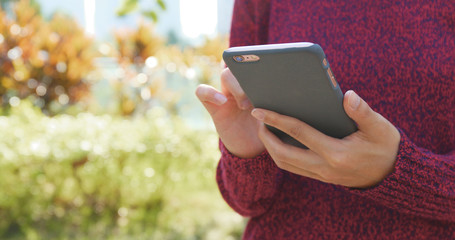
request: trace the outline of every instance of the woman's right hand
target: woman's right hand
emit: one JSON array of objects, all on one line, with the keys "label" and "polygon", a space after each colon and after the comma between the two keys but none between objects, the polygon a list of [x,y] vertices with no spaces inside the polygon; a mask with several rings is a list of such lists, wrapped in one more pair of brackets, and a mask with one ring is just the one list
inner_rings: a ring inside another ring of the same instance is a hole
[{"label": "woman's right hand", "polygon": [[249,158],[257,156],[266,149],[258,136],[258,127],[262,124],[251,115],[252,106],[238,82],[229,69],[227,68],[221,73],[221,92],[211,86],[202,84],[197,87],[196,91],[196,95],[210,114],[220,138],[228,150],[233,154],[242,158]]}]

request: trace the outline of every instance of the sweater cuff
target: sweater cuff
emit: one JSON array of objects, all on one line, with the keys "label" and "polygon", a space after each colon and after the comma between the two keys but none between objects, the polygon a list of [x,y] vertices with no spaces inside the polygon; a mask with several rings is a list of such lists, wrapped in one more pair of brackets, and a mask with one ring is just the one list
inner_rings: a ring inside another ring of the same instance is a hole
[{"label": "sweater cuff", "polygon": [[220,141],[220,148],[222,155],[217,170],[217,180],[220,191],[227,203],[235,210],[242,215],[252,217],[261,215],[268,210],[275,200],[275,196],[279,189],[282,182],[282,173],[266,151],[255,157],[246,159],[240,158],[230,153]]},{"label": "sweater cuff", "polygon": [[222,142],[223,141],[219,140],[219,148],[221,152],[221,157],[222,163],[224,168],[232,170],[238,170],[248,172],[259,170],[263,173],[269,171],[273,168],[277,168],[276,164],[271,159],[266,149],[260,154],[255,157],[251,158],[241,158],[236,156],[229,151]]}]

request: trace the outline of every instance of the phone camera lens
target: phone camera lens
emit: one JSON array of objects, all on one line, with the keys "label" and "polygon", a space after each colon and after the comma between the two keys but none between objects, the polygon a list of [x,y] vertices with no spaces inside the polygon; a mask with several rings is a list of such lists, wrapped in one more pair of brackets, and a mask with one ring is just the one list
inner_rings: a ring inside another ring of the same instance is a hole
[{"label": "phone camera lens", "polygon": [[244,61],[244,57],[242,56],[234,56],[234,60],[238,62],[243,62]]}]

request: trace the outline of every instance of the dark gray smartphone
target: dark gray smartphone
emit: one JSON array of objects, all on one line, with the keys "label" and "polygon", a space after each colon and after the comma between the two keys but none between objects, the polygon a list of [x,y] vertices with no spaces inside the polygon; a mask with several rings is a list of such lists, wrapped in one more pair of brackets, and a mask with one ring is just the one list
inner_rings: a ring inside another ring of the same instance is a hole
[{"label": "dark gray smartphone", "polygon": [[[358,130],[355,124],[346,114],[343,107],[343,94],[332,72],[322,48],[317,44],[305,42],[294,43],[259,45],[229,48],[223,52],[223,59],[254,106],[297,118],[327,135],[338,138],[342,138]],[[302,144],[288,135],[272,127],[267,127],[283,141],[292,145],[306,148]]]}]

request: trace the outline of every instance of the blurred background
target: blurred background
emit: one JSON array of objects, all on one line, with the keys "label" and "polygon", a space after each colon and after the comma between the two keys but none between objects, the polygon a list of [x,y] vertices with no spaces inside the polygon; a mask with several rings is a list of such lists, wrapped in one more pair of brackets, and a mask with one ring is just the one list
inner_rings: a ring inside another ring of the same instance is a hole
[{"label": "blurred background", "polygon": [[246,221],[230,209],[222,199],[215,182],[215,169],[219,158],[218,139],[208,115],[194,95],[196,85],[203,83],[219,86],[219,75],[224,65],[221,58],[222,51],[227,47],[233,0],[0,0],[0,239],[239,239]]}]

